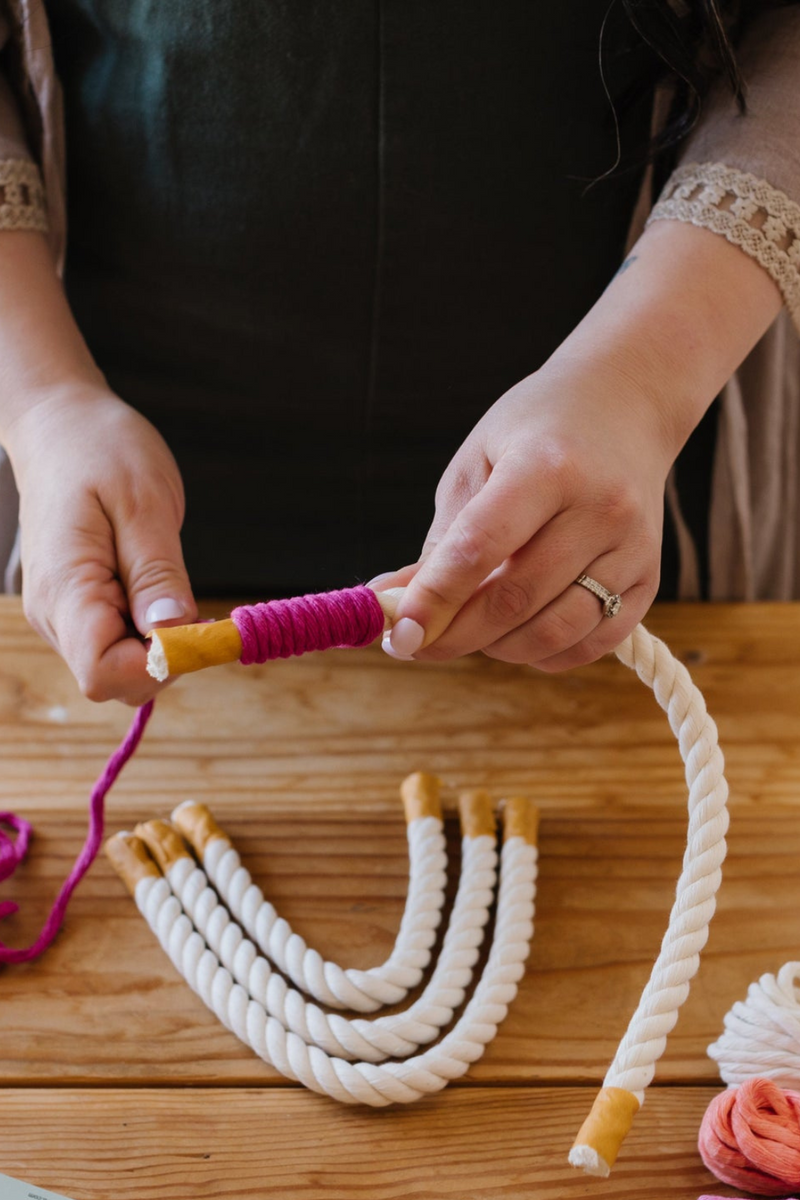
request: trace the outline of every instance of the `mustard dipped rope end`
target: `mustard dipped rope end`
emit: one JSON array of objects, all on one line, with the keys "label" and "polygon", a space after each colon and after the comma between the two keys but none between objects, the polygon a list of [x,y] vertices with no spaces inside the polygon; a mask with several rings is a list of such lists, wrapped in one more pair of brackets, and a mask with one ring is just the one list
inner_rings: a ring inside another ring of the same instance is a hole
[{"label": "mustard dipped rope end", "polygon": [[514,837],[520,837],[530,845],[537,846],[540,813],[534,802],[527,797],[521,796],[513,796],[501,802],[500,814],[503,830],[503,840],[507,841]]},{"label": "mustard dipped rope end", "polygon": [[206,805],[192,800],[186,800],[176,807],[171,814],[171,824],[194,849],[198,856],[202,857],[209,842],[215,839],[222,839],[231,845],[230,838],[219,825]]},{"label": "mustard dipped rope end", "polygon": [[133,895],[140,880],[149,876],[160,877],[161,873],[159,866],[152,858],[144,841],[127,830],[114,835],[107,840],[104,847],[106,855],[117,873],[125,884],[129,892]]},{"label": "mustard dipped rope end", "polygon": [[496,835],[496,821],[491,797],[488,792],[482,789],[475,789],[460,793],[458,800],[458,805],[462,837],[473,838]]},{"label": "mustard dipped rope end", "polygon": [[604,1087],[598,1092],[591,1110],[583,1125],[569,1154],[569,1163],[590,1175],[604,1178],[608,1177],[624,1140],[631,1128],[634,1117],[640,1106],[636,1097],[624,1088]]},{"label": "mustard dipped rope end", "polygon": [[242,643],[240,634],[233,620],[226,619],[217,621],[161,628],[149,632],[150,646],[147,658],[147,672],[161,683],[170,676],[194,672],[206,667],[238,661],[242,654]]},{"label": "mustard dipped rope end", "polygon": [[442,810],[440,797],[441,785],[440,780],[434,775],[424,772],[415,772],[407,777],[401,785],[400,791],[407,824],[419,818],[430,817],[442,820]]}]

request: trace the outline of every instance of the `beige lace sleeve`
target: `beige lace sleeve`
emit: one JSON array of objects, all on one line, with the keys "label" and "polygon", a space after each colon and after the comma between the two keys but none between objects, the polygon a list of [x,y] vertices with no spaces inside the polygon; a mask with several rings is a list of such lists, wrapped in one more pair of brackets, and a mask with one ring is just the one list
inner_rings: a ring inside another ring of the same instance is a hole
[{"label": "beige lace sleeve", "polygon": [[647,224],[663,219],[676,219],[709,229],[741,248],[767,270],[780,289],[786,305],[796,324],[800,327],[800,206],[781,191],[756,176],[718,162],[693,163],[680,166],[670,177],[648,219]]},{"label": "beige lace sleeve", "polygon": [[2,68],[0,72],[0,230],[35,230],[47,232],[48,226],[47,210],[42,175],[31,153],[21,119],[17,99],[10,86],[5,71],[8,48],[6,44],[10,37],[10,23],[5,4],[0,0],[0,50],[2,54]]},{"label": "beige lace sleeve", "polygon": [[683,148],[677,170],[671,175],[648,220],[670,219],[683,220],[719,233],[760,263],[777,283],[796,326],[800,331],[800,84],[800,4],[766,10],[753,21],[737,51],[746,87],[747,113],[740,114],[726,81],[721,81],[706,100],[699,120]]},{"label": "beige lace sleeve", "polygon": [[43,185],[39,169],[33,161],[22,159],[7,159],[0,162],[0,230],[13,230],[17,229],[47,231],[48,225]]}]

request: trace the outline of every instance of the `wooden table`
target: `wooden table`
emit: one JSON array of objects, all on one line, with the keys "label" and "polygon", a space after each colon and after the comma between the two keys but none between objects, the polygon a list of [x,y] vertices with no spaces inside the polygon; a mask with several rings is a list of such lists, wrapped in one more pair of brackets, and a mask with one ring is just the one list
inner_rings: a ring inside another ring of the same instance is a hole
[{"label": "wooden table", "polygon": [[[598,1197],[696,1199],[704,1191],[735,1195],[705,1172],[694,1147],[699,1121],[719,1082],[704,1049],[720,1030],[723,1014],[753,979],[797,956],[800,935],[800,606],[660,607],[647,622],[688,665],[719,725],[731,785],[733,820],[723,886],[700,972],[611,1180],[591,1181],[565,1165],[566,1155],[648,975],[666,924],[685,839],[685,795],[681,763],[664,716],[645,687],[614,659],[554,678],[475,657],[447,665],[400,664],[374,650],[333,652],[256,668],[227,667],[183,680],[162,696],[142,746],[108,801],[108,832],[168,811],[187,796],[207,801],[231,832],[254,875],[296,929],[343,965],[366,966],[383,959],[394,939],[405,896],[407,863],[397,785],[414,768],[438,772],[451,790],[484,785],[498,796],[519,791],[534,795],[543,812],[536,931],[526,980],[498,1037],[464,1081],[410,1108],[354,1111],[285,1083],[227,1032],[178,978],[104,857],[76,892],[61,936],[40,961],[0,970],[0,1171],[79,1200],[197,1200],[201,1197],[378,1200]],[[20,900],[21,913],[4,922],[3,940],[20,946],[33,939],[84,838],[88,789],[129,722],[129,710],[82,701],[61,661],[28,630],[16,601],[0,600],[0,809],[13,808],[34,822],[36,833],[28,862],[0,894]],[[457,826],[448,820],[452,850],[458,852]]]}]

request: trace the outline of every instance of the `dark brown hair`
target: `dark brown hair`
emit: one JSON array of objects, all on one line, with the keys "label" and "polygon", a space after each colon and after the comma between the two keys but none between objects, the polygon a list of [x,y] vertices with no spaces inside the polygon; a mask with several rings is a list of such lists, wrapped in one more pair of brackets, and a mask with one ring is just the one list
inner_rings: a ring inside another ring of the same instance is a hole
[{"label": "dark brown hair", "polygon": [[655,154],[680,141],[695,124],[708,91],[716,79],[725,78],[741,112],[746,112],[746,86],[736,56],[736,47],[749,22],[761,12],[785,5],[780,1],[756,0],[663,0],[621,0],[623,9],[635,31],[657,56],[663,66],[663,76],[674,84],[674,98],[668,122],[651,149]]}]

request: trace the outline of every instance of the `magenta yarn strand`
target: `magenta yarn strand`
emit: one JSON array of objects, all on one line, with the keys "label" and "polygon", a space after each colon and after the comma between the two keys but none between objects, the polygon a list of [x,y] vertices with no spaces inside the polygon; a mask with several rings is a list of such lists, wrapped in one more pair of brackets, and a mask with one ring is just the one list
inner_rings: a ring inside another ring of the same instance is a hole
[{"label": "magenta yarn strand", "polygon": [[[0,816],[0,882],[11,876],[26,856],[32,829],[31,824],[12,812],[1,812]],[[18,905],[10,901],[0,902],[0,919],[18,911]],[[1,827],[4,825],[16,831],[16,838],[12,840]]]},{"label": "magenta yarn strand", "polygon": [[333,648],[369,646],[384,630],[384,613],[375,593],[364,585],[353,588],[235,608],[231,615],[241,637],[243,647],[240,662],[246,665]]},{"label": "magenta yarn strand", "polygon": [[[0,942],[0,963],[18,963],[28,961],[39,955],[50,945],[59,929],[72,893],[95,859],[102,841],[104,828],[104,803],[106,795],[137,747],[153,710],[153,700],[139,708],[121,745],[114,751],[92,790],[89,803],[89,827],[85,843],[55,902],[38,938],[32,945],[24,949],[13,949]],[[0,814],[0,821],[17,829],[17,837],[10,854],[0,842],[0,879],[9,876],[24,857],[30,832],[29,824],[13,814]],[[7,902],[0,911],[0,917],[18,909],[16,905],[9,907]],[[15,860],[9,870],[3,873],[5,862],[13,856]]]}]

